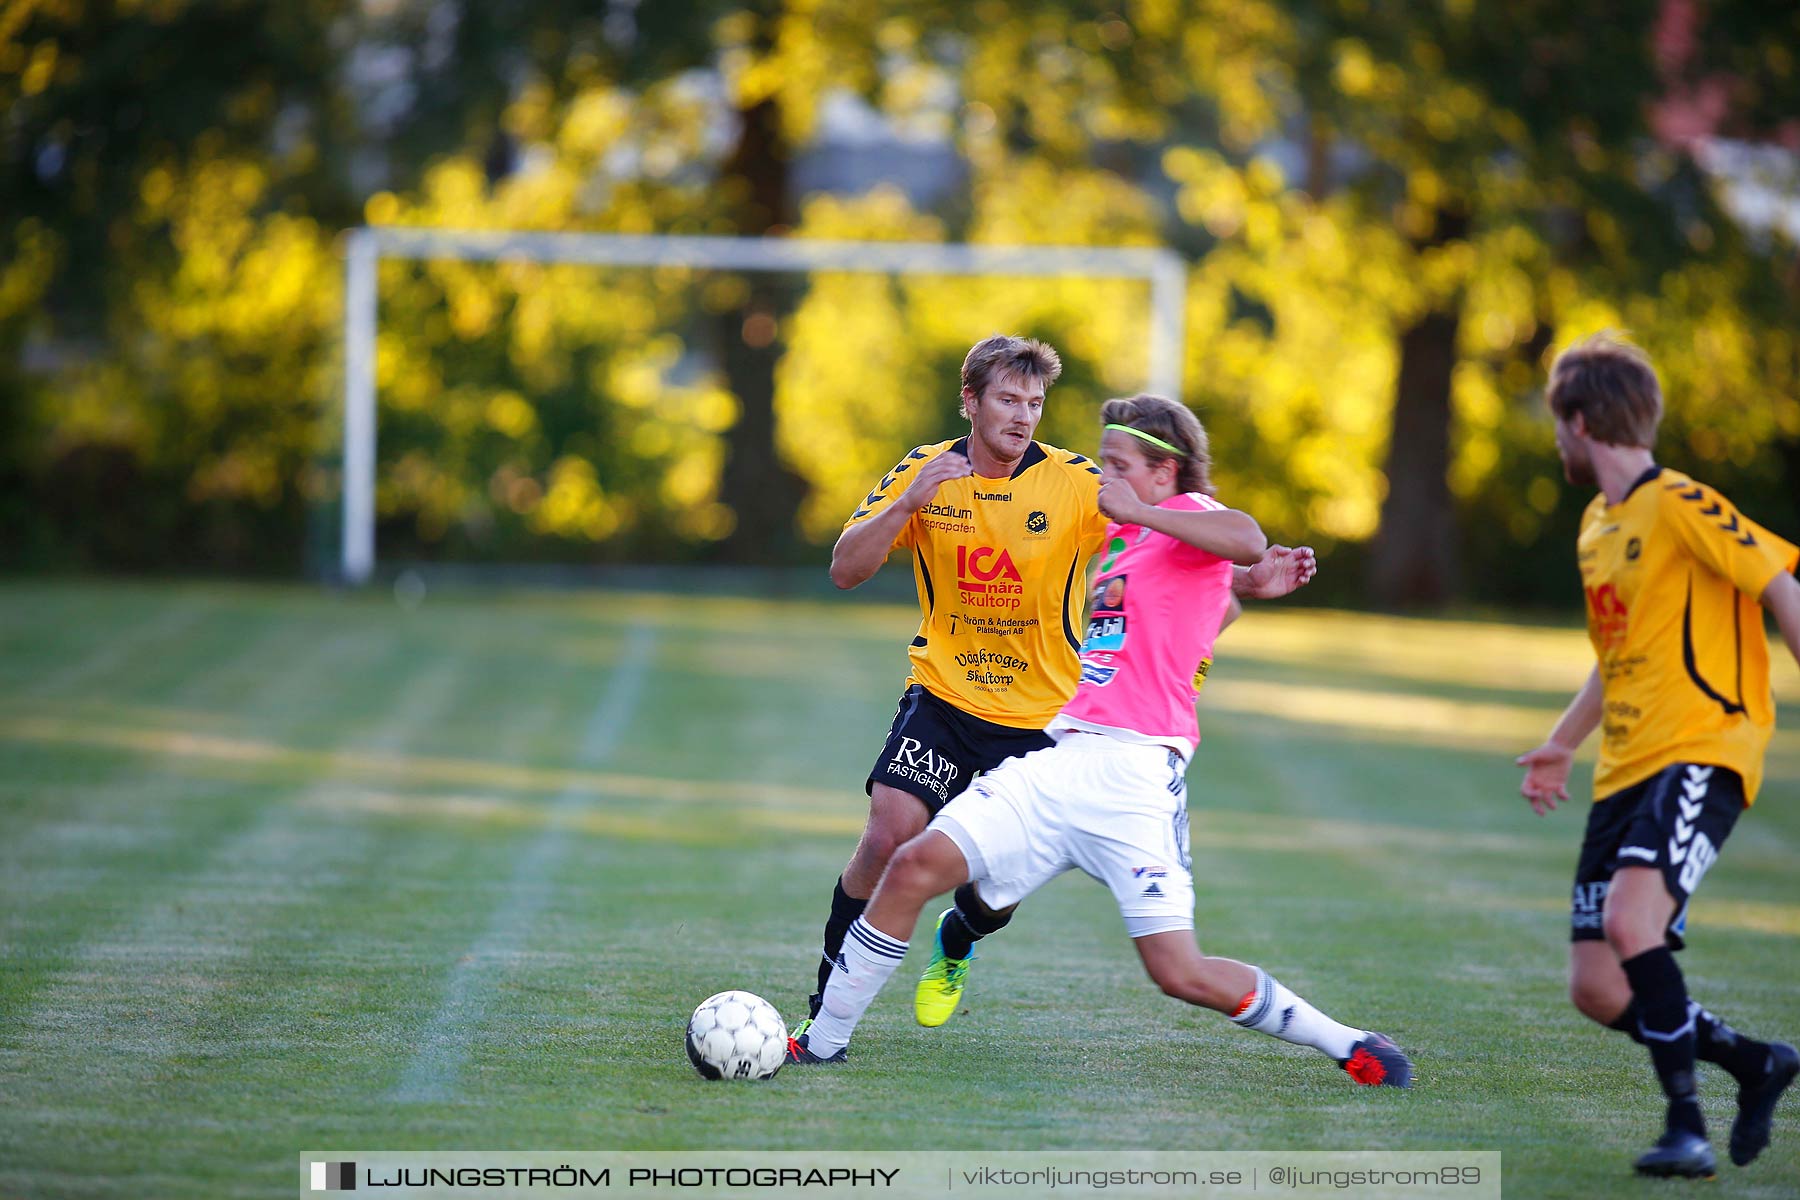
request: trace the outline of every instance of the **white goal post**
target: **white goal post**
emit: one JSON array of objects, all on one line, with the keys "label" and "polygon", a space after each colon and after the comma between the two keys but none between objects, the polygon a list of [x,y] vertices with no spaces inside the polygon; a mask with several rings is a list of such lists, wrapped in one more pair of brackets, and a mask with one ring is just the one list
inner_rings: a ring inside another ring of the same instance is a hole
[{"label": "white goal post", "polygon": [[344,582],[361,585],[371,577],[375,566],[377,268],[381,259],[494,261],[511,259],[596,265],[806,273],[820,271],[949,276],[1076,277],[1147,280],[1152,288],[1147,390],[1172,397],[1180,397],[1186,269],[1181,256],[1167,248],[1057,247],[652,235],[457,231],[410,227],[366,227],[349,231],[346,255],[345,350],[341,574]]}]

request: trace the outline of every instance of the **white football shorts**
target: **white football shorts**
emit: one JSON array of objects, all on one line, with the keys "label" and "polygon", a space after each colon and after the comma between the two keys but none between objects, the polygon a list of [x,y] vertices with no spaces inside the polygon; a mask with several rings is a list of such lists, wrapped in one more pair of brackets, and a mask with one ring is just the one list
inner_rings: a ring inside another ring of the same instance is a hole
[{"label": "white football shorts", "polygon": [[1193,928],[1194,894],[1190,866],[1184,758],[1165,746],[1128,743],[1100,734],[1069,733],[1054,746],[1005,761],[943,807],[929,825],[950,837],[967,859],[982,902],[995,909],[1012,906],[1061,873],[1077,867],[1111,889],[1131,938]]}]

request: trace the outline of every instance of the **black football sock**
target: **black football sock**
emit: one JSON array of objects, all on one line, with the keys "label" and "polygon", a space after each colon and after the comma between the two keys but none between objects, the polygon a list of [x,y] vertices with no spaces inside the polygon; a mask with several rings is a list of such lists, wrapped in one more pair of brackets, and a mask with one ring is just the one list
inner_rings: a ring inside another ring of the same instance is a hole
[{"label": "black football sock", "polygon": [[1668,1101],[1667,1123],[1670,1129],[1681,1129],[1704,1138],[1705,1126],[1697,1098],[1695,1076],[1696,1038],[1683,976],[1668,946],[1662,946],[1623,961],[1622,965],[1633,992],[1639,1020],[1639,1028]]},{"label": "black football sock", "polygon": [[971,882],[960,886],[954,894],[955,907],[944,919],[941,930],[941,940],[946,957],[957,959],[967,958],[972,951],[974,942],[1004,927],[1012,919],[1013,907],[999,913],[986,907],[976,894],[975,885]]},{"label": "black football sock", "polygon": [[816,1017],[830,972],[841,952],[848,929],[866,908],[868,900],[851,897],[844,891],[841,875],[835,883],[830,915],[823,932],[823,953],[818,972],[818,990],[809,1000],[809,1017]]},{"label": "black football sock", "polygon": [[1695,1013],[1696,1056],[1701,1060],[1721,1066],[1741,1084],[1759,1081],[1767,1071],[1770,1063],[1771,1045],[1740,1034],[1720,1018],[1695,1002],[1690,1002],[1690,1007]]},{"label": "black football sock", "polygon": [[[1741,1034],[1695,1001],[1689,1000],[1689,1011],[1695,1022],[1695,1052],[1696,1058],[1722,1067],[1741,1084],[1759,1081],[1769,1068],[1771,1045]],[[1638,1027],[1639,1011],[1635,998],[1610,1027],[1625,1033],[1640,1044],[1646,1043]]]},{"label": "black football sock", "polygon": [[1647,1044],[1639,1028],[1639,1008],[1636,998],[1633,997],[1622,1012],[1608,1027],[1624,1033],[1639,1045]]}]

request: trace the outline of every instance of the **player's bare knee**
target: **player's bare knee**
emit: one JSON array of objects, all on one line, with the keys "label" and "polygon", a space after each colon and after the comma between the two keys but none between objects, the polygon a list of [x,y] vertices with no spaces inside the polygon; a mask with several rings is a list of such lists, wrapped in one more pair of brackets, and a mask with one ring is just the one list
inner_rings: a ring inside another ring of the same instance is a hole
[{"label": "player's bare knee", "polygon": [[905,819],[894,813],[877,810],[872,813],[855,853],[858,866],[877,878],[892,859],[897,850],[917,834],[923,825]]},{"label": "player's bare knee", "polygon": [[1617,1018],[1624,1005],[1612,990],[1589,980],[1577,977],[1571,979],[1569,985],[1569,997],[1572,1004],[1582,1015],[1602,1025],[1608,1025]]},{"label": "player's bare knee", "polygon": [[948,873],[942,856],[928,835],[920,835],[909,840],[894,852],[883,875],[882,886],[896,893],[918,898],[926,898],[948,890],[963,880],[947,878]]},{"label": "player's bare knee", "polygon": [[878,878],[890,863],[896,851],[905,839],[878,832],[871,828],[859,843],[855,853],[856,864],[862,871]]},{"label": "player's bare knee", "polygon": [[1658,923],[1646,920],[1643,914],[1626,908],[1609,906],[1603,917],[1603,932],[1607,942],[1623,961],[1663,944],[1666,935]]}]

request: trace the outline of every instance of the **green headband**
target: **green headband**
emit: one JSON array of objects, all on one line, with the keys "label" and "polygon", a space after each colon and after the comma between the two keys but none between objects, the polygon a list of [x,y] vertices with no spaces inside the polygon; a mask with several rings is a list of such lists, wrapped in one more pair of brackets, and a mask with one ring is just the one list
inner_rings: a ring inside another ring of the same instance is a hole
[{"label": "green headband", "polygon": [[1130,435],[1182,457],[1187,457],[1187,452],[1181,448],[1142,430],[1123,424],[1109,423],[1103,427],[1107,430],[1116,430]]}]

